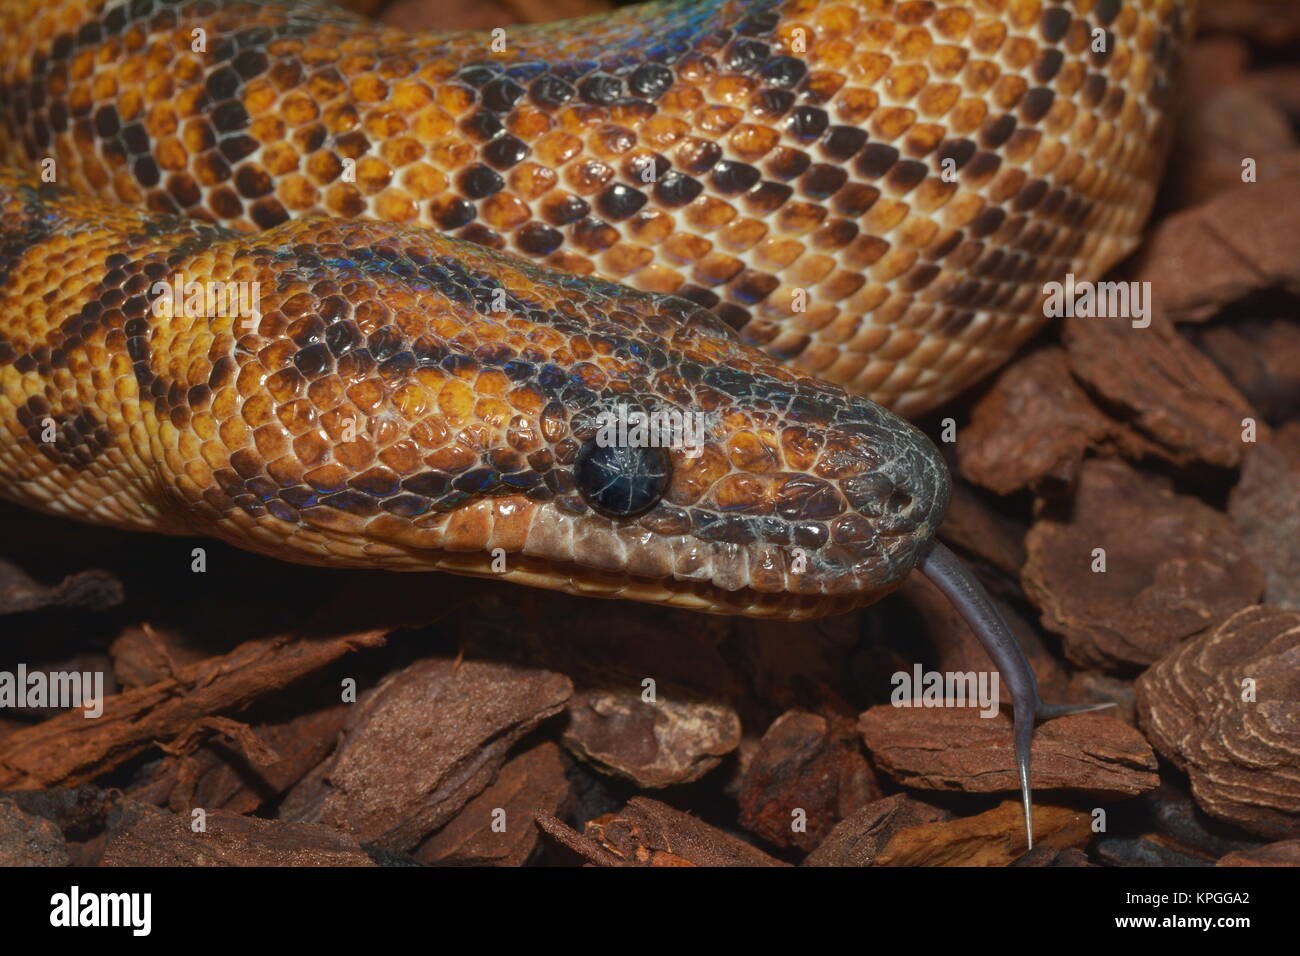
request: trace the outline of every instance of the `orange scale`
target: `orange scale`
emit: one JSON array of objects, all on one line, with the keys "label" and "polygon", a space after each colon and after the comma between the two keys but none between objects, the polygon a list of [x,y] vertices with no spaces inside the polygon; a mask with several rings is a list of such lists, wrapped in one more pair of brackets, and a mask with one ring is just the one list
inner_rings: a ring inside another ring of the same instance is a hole
[{"label": "orange scale", "polygon": [[643,209],[626,223],[628,234],[642,244],[650,246],[657,245],[673,233],[676,227],[673,217],[666,213],[651,209]]},{"label": "orange scale", "polygon": [[600,256],[599,261],[603,274],[621,279],[642,269],[654,260],[654,253],[651,249],[628,243],[618,243]]},{"label": "orange scale", "polygon": [[510,231],[530,221],[531,215],[528,205],[515,196],[503,191],[492,196],[480,203],[480,219],[498,231]]},{"label": "orange scale", "polygon": [[644,122],[638,131],[643,142],[648,146],[664,150],[690,134],[690,124],[679,118],[661,113]]},{"label": "orange scale", "polygon": [[912,26],[898,33],[891,47],[896,56],[903,60],[920,60],[926,58],[934,47],[934,39],[929,29],[923,26]]},{"label": "orange scale", "polygon": [[[496,399],[485,398],[479,400],[475,406],[475,412],[479,420],[485,428],[495,429],[504,428],[514,414],[512,407],[506,402]],[[485,437],[481,447],[487,447],[492,443]]]},{"label": "orange scale", "polygon": [[359,72],[351,82],[351,95],[358,103],[378,103],[383,102],[389,98],[389,84],[373,72]]},{"label": "orange scale", "polygon": [[299,152],[288,142],[273,142],[263,148],[260,158],[261,165],[273,176],[281,177],[296,171],[299,167],[301,160]]},{"label": "orange scale", "polygon": [[855,8],[846,4],[810,4],[808,7],[813,17],[813,23],[828,36],[842,36],[850,34],[859,28],[861,17]]},{"label": "orange scale", "polygon": [[241,407],[241,417],[246,424],[254,428],[265,426],[274,420],[274,415],[276,402],[271,396],[264,393],[259,393],[248,398]]},{"label": "orange scale", "polygon": [[420,160],[425,154],[425,145],[413,136],[403,135],[384,140],[379,147],[379,157],[386,163],[393,167],[403,167]]},{"label": "orange scale", "polygon": [[756,246],[753,256],[753,265],[757,268],[768,271],[779,272],[797,260],[805,251],[804,245],[797,240],[769,236]]},{"label": "orange scale", "polygon": [[664,294],[674,294],[685,281],[684,276],[676,270],[661,264],[655,264],[646,267],[635,274],[632,278],[632,284],[639,290]]},{"label": "orange scale", "polygon": [[1029,82],[1019,75],[1004,75],[997,80],[991,89],[989,94],[995,107],[1003,111],[1011,111],[1015,109],[1029,89]]},{"label": "orange scale", "polygon": [[475,389],[479,394],[497,398],[506,395],[512,383],[506,374],[498,369],[493,368],[480,371],[475,381]]},{"label": "orange scale", "polygon": [[[318,423],[318,419],[316,407],[311,401],[304,399],[295,399],[279,405],[276,411],[277,418],[286,429],[293,435],[299,435],[315,427]],[[196,413],[194,421],[200,416]]]},{"label": "orange scale", "polygon": [[[385,403],[386,395],[386,389],[378,380],[368,379],[350,385],[346,390],[346,396],[362,414],[373,414]],[[333,437],[339,437],[329,423],[337,412],[329,411],[322,416],[322,422]]]},{"label": "orange scale", "polygon": [[444,384],[438,394],[437,399],[438,406],[449,426],[454,428],[472,420],[475,403],[475,395],[473,389],[463,381],[452,379]]},{"label": "orange scale", "polygon": [[325,205],[332,212],[344,218],[354,218],[363,214],[367,208],[367,204],[361,192],[355,185],[348,183],[336,183],[328,189],[325,198]]},{"label": "orange scale", "polygon": [[684,217],[691,227],[704,231],[711,231],[725,225],[735,219],[738,214],[733,206],[724,200],[708,195],[700,195],[686,207]]},{"label": "orange scale", "polygon": [[231,417],[221,422],[218,428],[218,434],[222,442],[228,450],[236,450],[244,448],[251,443],[251,431],[241,419]]},{"label": "orange scale", "polygon": [[423,143],[433,143],[446,136],[455,128],[454,120],[446,111],[436,107],[431,107],[410,116],[410,133]]},{"label": "orange scale", "polygon": [[711,105],[698,110],[695,120],[695,127],[707,136],[716,136],[724,134],[734,128],[744,117],[744,110],[738,107],[721,105]]},{"label": "orange scale", "polygon": [[324,409],[337,407],[345,401],[346,393],[344,383],[338,375],[328,375],[309,384],[307,388],[307,398],[311,406]]},{"label": "orange scale", "polygon": [[553,169],[535,162],[527,161],[513,168],[508,175],[508,182],[511,190],[527,200],[535,200],[553,189],[558,184],[558,176]]},{"label": "orange scale", "polygon": [[907,133],[917,120],[917,114],[915,110],[903,107],[882,107],[872,113],[868,128],[874,139],[892,142]]},{"label": "orange scale", "polygon": [[781,134],[776,130],[769,127],[750,124],[741,124],[734,129],[728,140],[729,148],[744,162],[753,162],[761,158],[779,144]]},{"label": "orange scale", "polygon": [[434,101],[433,93],[426,84],[417,80],[403,80],[394,84],[391,92],[390,103],[398,110],[407,115],[413,114],[431,105]]},{"label": "orange scale", "polygon": [[476,107],[477,97],[474,91],[452,84],[441,84],[435,87],[434,95],[437,106],[452,116],[459,116]]},{"label": "orange scale", "polygon": [[225,445],[218,441],[206,441],[202,448],[202,460],[211,469],[227,468],[229,464],[229,451]]},{"label": "orange scale", "polygon": [[1040,50],[1039,44],[1032,39],[1024,37],[1012,37],[999,49],[999,58],[1009,72],[1019,72],[1029,69],[1038,58]]}]

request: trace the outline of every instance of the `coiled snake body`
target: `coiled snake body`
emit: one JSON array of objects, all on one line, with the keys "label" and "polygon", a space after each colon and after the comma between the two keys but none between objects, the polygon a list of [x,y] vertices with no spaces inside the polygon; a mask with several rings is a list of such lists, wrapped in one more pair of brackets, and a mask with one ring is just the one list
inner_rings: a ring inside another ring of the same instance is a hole
[{"label": "coiled snake body", "polygon": [[[493,552],[507,555],[505,577],[549,587],[750,615],[809,618],[873,601],[926,557],[949,494],[944,464],[927,438],[868,398],[908,415],[932,407],[998,365],[1042,323],[1042,284],[1070,273],[1093,279],[1131,249],[1152,202],[1167,137],[1171,76],[1191,27],[1191,0],[750,0],[653,3],[582,21],[489,33],[418,35],[372,25],[333,8],[226,0],[0,0],[0,420],[0,490],[7,498],[55,513],[131,528],[214,535],[254,550],[309,563],[493,573]],[[705,416],[702,449],[605,448],[594,441],[600,414],[620,407]],[[166,288],[256,282],[255,317],[180,309]],[[1017,694],[1017,718],[1038,702],[1031,675]]]}]

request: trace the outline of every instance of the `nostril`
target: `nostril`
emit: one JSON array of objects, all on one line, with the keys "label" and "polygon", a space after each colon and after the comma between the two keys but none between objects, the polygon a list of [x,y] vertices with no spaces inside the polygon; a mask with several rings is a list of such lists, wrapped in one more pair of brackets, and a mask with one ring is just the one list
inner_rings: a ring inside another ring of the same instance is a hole
[{"label": "nostril", "polygon": [[914,500],[911,493],[903,489],[898,489],[889,497],[888,504],[889,509],[894,512],[902,512],[908,510],[911,506]]},{"label": "nostril", "polygon": [[846,498],[853,509],[868,516],[878,517],[889,507],[893,497],[898,493],[894,482],[885,475],[878,473],[873,473],[844,479],[841,486]]}]

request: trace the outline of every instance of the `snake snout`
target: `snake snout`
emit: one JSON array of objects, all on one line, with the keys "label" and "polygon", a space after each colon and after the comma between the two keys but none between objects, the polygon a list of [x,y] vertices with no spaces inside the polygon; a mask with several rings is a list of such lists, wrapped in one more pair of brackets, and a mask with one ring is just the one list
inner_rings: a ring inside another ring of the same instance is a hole
[{"label": "snake snout", "polygon": [[819,466],[823,473],[831,472],[845,511],[830,523],[830,541],[824,556],[828,572],[851,572],[863,589],[886,590],[898,583],[922,559],[945,512],[951,491],[947,468],[937,448],[922,432],[870,402],[854,398],[828,435],[827,452]]}]

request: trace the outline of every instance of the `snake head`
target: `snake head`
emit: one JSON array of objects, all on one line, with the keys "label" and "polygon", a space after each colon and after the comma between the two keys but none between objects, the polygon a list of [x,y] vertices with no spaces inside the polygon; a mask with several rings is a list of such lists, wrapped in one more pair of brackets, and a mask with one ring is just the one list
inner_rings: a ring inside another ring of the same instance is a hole
[{"label": "snake head", "polygon": [[[372,223],[303,220],[263,234],[207,243],[183,269],[256,279],[260,285],[261,317],[250,330],[229,319],[173,319],[155,329],[151,363],[166,375],[189,374],[197,351],[213,359],[205,380],[151,385],[156,411],[182,433],[164,463],[184,458],[176,483],[194,528],[285,559],[328,564],[491,575],[582,594],[627,598],[724,613],[794,618],[819,616],[870,602],[898,585],[926,550],[948,500],[948,478],[939,453],[918,430],[864,398],[784,368],[741,341],[714,314],[684,299],[554,272],[423,230]],[[178,410],[160,405],[197,391],[203,406]],[[183,432],[189,426],[222,437],[207,448]],[[639,420],[660,432],[637,435]]]},{"label": "snake head", "polygon": [[539,516],[533,540],[556,548],[563,559],[602,573],[612,569],[627,578],[618,584],[620,596],[728,613],[783,617],[817,616],[874,601],[897,585],[924,553],[943,514],[949,494],[947,471],[936,449],[921,432],[875,404],[818,380],[782,369],[761,352],[744,345],[716,315],[676,296],[638,295],[601,283],[586,283],[594,317],[611,312],[599,297],[618,295],[617,310],[641,329],[613,334],[606,378],[570,413],[560,481],[565,492],[554,508]]}]

